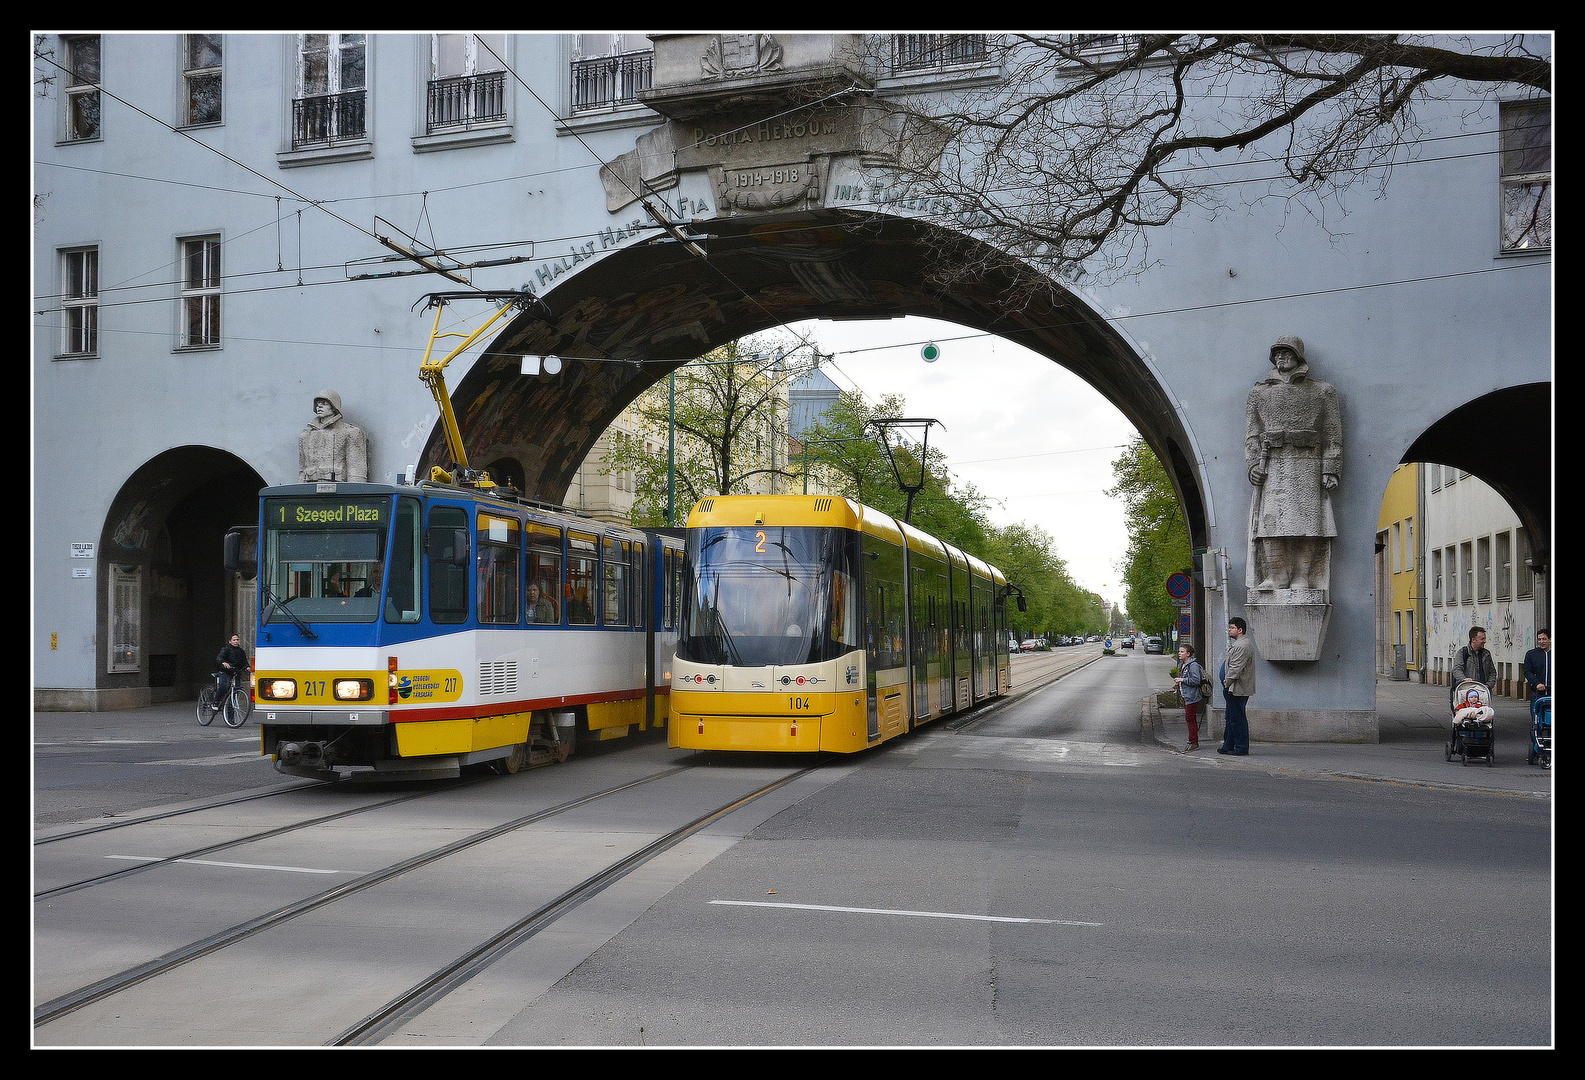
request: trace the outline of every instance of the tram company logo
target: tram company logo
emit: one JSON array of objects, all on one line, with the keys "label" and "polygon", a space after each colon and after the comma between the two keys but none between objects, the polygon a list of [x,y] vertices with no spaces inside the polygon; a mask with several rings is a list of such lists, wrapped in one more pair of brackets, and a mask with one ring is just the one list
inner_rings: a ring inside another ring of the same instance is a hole
[{"label": "tram company logo", "polygon": [[858,670],[856,665],[848,665],[845,669],[845,682],[848,684],[856,684],[858,680]]},{"label": "tram company logo", "polygon": [[397,691],[398,697],[405,700],[411,697],[413,688],[411,678],[407,676],[403,676],[399,678],[397,685]]}]

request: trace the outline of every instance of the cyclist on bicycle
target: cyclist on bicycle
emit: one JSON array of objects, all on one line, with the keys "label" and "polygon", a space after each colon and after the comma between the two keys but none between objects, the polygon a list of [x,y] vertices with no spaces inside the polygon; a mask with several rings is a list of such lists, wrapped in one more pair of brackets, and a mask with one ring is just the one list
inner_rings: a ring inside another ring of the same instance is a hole
[{"label": "cyclist on bicycle", "polygon": [[234,679],[248,668],[249,661],[246,652],[241,647],[240,635],[232,634],[227,644],[223,646],[217,657],[218,687],[215,708],[220,709],[227,699]]}]

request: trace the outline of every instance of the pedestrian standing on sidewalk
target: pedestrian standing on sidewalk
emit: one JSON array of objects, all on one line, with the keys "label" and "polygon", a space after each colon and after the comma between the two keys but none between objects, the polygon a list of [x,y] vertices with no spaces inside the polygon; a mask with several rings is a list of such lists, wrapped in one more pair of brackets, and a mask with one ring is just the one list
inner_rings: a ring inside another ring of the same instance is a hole
[{"label": "pedestrian standing on sidewalk", "polygon": [[1526,653],[1523,665],[1523,671],[1528,691],[1528,699],[1533,702],[1537,697],[1551,696],[1553,679],[1551,672],[1550,639],[1549,630],[1541,629],[1535,633],[1536,647]]},{"label": "pedestrian standing on sidewalk", "polygon": [[1185,643],[1178,647],[1179,673],[1174,680],[1184,705],[1188,736],[1186,751],[1197,751],[1199,747],[1198,737],[1199,731],[1199,712],[1203,699],[1201,684],[1205,677],[1202,666],[1194,657],[1195,651],[1192,645]]},{"label": "pedestrian standing on sidewalk", "polygon": [[1226,706],[1223,744],[1217,752],[1224,755],[1245,756],[1249,753],[1249,731],[1246,709],[1248,700],[1255,692],[1255,660],[1253,644],[1248,636],[1247,623],[1240,616],[1229,619],[1228,631],[1229,643],[1227,656],[1221,668],[1220,675]]}]

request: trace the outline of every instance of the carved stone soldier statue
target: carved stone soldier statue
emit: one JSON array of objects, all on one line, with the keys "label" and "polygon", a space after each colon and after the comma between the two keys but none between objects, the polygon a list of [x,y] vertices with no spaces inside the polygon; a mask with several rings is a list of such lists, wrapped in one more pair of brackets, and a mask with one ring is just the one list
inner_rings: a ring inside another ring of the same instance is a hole
[{"label": "carved stone soldier statue", "polygon": [[1270,360],[1275,372],[1252,389],[1246,401],[1246,461],[1250,481],[1254,486],[1249,529],[1248,583],[1251,603],[1318,603],[1329,586],[1331,541],[1337,534],[1331,495],[1339,483],[1342,452],[1342,428],[1338,395],[1332,384],[1310,379],[1302,339],[1284,335],[1271,347]]},{"label": "carved stone soldier statue", "polygon": [[314,399],[315,417],[299,435],[300,482],[329,481],[366,482],[368,475],[368,453],[366,435],[362,429],[346,421],[342,415],[340,395],[333,391],[321,391]]}]

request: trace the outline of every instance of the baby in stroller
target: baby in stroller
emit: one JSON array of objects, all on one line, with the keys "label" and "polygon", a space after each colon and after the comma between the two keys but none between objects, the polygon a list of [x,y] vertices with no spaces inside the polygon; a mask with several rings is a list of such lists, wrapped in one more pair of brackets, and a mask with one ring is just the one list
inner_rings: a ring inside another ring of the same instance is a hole
[{"label": "baby in stroller", "polygon": [[1495,710],[1490,704],[1490,690],[1483,684],[1469,679],[1456,685],[1453,694],[1453,712],[1451,736],[1446,748],[1446,760],[1450,761],[1456,756],[1460,756],[1466,765],[1470,757],[1485,757],[1489,766],[1494,765],[1494,729]]}]

